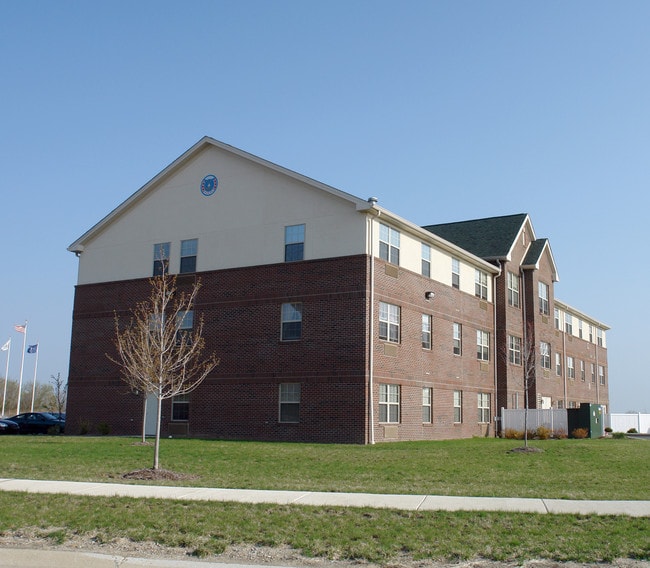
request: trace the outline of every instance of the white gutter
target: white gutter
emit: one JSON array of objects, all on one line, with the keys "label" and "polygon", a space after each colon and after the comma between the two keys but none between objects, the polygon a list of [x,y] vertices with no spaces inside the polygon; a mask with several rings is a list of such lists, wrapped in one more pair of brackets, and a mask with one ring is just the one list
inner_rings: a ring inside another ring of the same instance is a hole
[{"label": "white gutter", "polygon": [[[374,422],[374,325],[375,282],[374,239],[374,218],[368,215],[370,244],[369,248],[370,260],[370,288],[369,323],[368,327],[369,331],[369,350],[368,409],[369,415],[368,419],[369,437],[369,444],[375,445]],[[372,209],[378,218],[381,214],[381,211],[374,209]],[[371,198],[367,201],[374,205],[376,198]]]}]

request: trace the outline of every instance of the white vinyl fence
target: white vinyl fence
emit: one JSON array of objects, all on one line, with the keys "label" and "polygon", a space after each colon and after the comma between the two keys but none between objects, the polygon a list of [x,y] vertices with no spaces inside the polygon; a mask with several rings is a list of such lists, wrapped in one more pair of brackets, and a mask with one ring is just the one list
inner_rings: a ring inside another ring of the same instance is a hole
[{"label": "white vinyl fence", "polygon": [[605,416],[605,426],[611,427],[614,432],[627,432],[632,428],[636,429],[638,433],[650,434],[650,414],[632,413],[622,414],[624,413],[612,413]]},{"label": "white vinyl fence", "polygon": [[[528,409],[527,430],[534,430],[541,426],[546,427],[553,431],[561,430],[568,433],[568,421],[566,409]],[[526,409],[501,409],[501,431],[503,432],[507,429],[511,429],[522,432],[524,431],[525,415]]]}]

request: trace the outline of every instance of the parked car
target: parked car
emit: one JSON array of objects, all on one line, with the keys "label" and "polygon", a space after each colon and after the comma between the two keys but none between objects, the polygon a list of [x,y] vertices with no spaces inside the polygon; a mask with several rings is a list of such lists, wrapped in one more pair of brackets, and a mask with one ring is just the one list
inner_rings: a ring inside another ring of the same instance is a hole
[{"label": "parked car", "polygon": [[49,413],[43,412],[28,412],[14,416],[8,419],[19,424],[21,434],[47,434],[64,433],[65,421],[58,418]]},{"label": "parked car", "polygon": [[66,417],[66,413],[52,412],[48,413],[50,414],[56,418],[58,418],[64,421],[65,421]]},{"label": "parked car", "polygon": [[15,422],[8,419],[0,419],[0,435],[13,434],[18,434],[20,430],[19,424]]}]

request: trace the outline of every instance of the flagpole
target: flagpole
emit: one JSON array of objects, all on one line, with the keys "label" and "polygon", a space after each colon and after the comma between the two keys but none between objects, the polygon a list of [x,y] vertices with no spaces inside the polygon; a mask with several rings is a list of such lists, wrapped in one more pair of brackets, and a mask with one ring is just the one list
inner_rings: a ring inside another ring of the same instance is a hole
[{"label": "flagpole", "polygon": [[3,392],[3,396],[2,413],[0,416],[5,417],[5,408],[6,396],[8,377],[9,364],[11,345],[11,338],[7,343],[7,350],[6,367],[4,387]]},{"label": "flagpole", "polygon": [[19,380],[19,384],[17,402],[17,407],[16,414],[20,414],[20,409],[21,395],[23,375],[24,363],[25,352],[27,332],[27,321],[25,321],[24,329],[23,334],[23,345],[21,361]]},{"label": "flagpole", "polygon": [[37,368],[38,363],[39,351],[40,351],[38,342],[37,341],[36,348],[36,356],[34,368],[33,386],[32,390],[31,409],[30,411],[33,413],[34,409],[35,389]]}]

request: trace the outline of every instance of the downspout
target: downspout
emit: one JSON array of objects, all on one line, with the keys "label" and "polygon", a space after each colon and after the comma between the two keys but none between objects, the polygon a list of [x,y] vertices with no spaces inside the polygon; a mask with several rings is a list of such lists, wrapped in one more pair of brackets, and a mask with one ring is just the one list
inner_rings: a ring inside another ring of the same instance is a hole
[{"label": "downspout", "polygon": [[[527,409],[528,401],[529,377],[532,354],[535,354],[535,346],[533,343],[532,350],[528,334],[527,303],[525,280],[525,275],[522,269],[520,267],[519,274],[521,285],[521,298],[523,334],[522,346],[523,350],[522,356],[522,360],[524,375],[523,379],[524,399],[525,408]],[[518,403],[516,407],[520,407]]]},{"label": "downspout", "polygon": [[[374,319],[375,289],[374,233],[374,218],[368,216],[370,244],[369,248],[370,260],[370,273],[369,326],[368,324],[369,334],[368,342],[369,350],[369,358],[368,387],[369,391],[368,398],[368,416],[369,438],[369,444],[375,445],[374,422]],[[373,205],[378,201],[372,197],[367,200]],[[380,211],[374,210],[377,217],[381,215]]]},{"label": "downspout", "polygon": [[596,367],[595,372],[596,370],[596,396],[597,394],[596,403],[600,405],[600,391],[599,387],[600,383],[599,366],[599,361],[598,354],[599,356],[598,334],[598,330],[599,329],[595,328],[596,332],[595,355]]},{"label": "downspout", "polygon": [[[563,348],[563,355],[564,359],[563,364],[564,367],[563,372],[564,396],[564,400],[563,404],[564,408],[567,408],[567,390],[568,361],[568,357],[566,349],[566,322],[567,321],[563,321],[564,329],[562,330]],[[565,320],[566,320],[566,311],[565,313]]]},{"label": "downspout", "polygon": [[499,272],[493,276],[492,298],[493,310],[494,347],[493,376],[494,374],[494,404],[493,408],[495,412],[493,413],[495,425],[494,432],[494,437],[497,437],[497,424],[500,420],[500,416],[498,413],[498,387],[497,374],[498,370],[497,359],[497,350],[498,352],[497,339],[498,332],[497,329],[497,304],[496,300],[497,280],[502,274],[502,267],[501,260],[497,260],[498,264]]}]

